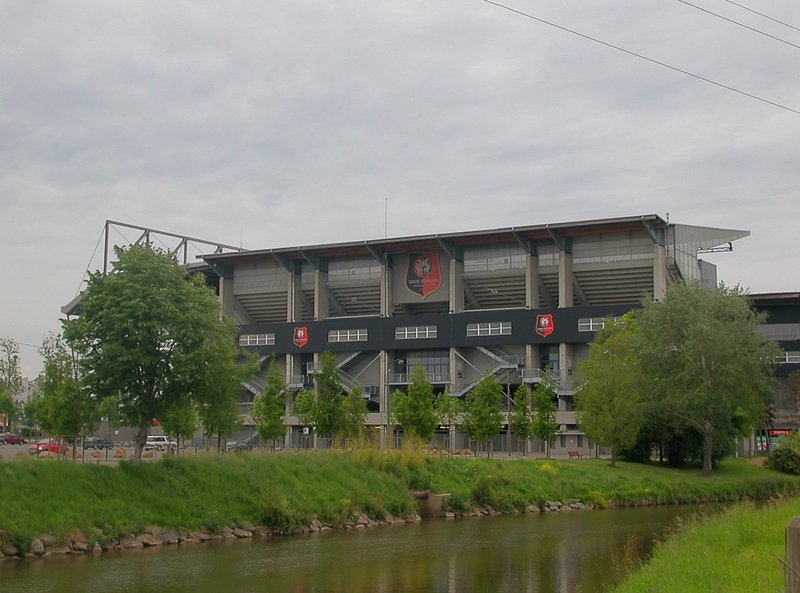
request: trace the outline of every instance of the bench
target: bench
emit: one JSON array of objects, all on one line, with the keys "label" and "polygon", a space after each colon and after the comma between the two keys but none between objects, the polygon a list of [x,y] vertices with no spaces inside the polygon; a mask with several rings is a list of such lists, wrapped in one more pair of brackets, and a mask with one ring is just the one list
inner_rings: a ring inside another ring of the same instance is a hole
[{"label": "bench", "polygon": [[582,459],[582,454],[578,451],[568,451],[568,459]]}]

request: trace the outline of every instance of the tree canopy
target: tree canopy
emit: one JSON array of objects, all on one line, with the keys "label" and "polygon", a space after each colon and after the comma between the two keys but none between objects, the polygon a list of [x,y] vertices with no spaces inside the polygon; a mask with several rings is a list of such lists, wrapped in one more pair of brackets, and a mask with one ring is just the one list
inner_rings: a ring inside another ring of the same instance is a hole
[{"label": "tree canopy", "polygon": [[738,287],[730,288],[722,285],[710,291],[697,284],[671,286],[662,302],[646,301],[636,318],[643,337],[639,358],[643,374],[647,381],[648,398],[657,402],[664,411],[697,431],[703,439],[703,473],[711,474],[715,442],[732,442],[736,436],[746,433],[761,422],[771,402],[774,361],[780,351],[776,344],[765,339],[757,329],[765,320],[765,315],[754,311],[745,292]]},{"label": "tree canopy", "polygon": [[286,402],[288,397],[287,387],[280,369],[273,359],[268,365],[266,385],[262,393],[255,398],[252,407],[252,414],[258,433],[265,443],[269,442],[274,450],[277,440],[286,434],[286,425],[284,419]]},{"label": "tree canopy", "polygon": [[390,412],[394,421],[401,425],[407,438],[427,443],[431,441],[439,422],[434,404],[433,386],[428,379],[422,366],[415,365],[411,374],[411,381],[406,392],[398,390],[392,395]]},{"label": "tree canopy", "polygon": [[550,459],[550,445],[560,426],[556,418],[557,406],[557,381],[548,371],[536,386],[532,395],[534,410],[531,425],[532,436],[538,437],[544,443],[546,458]]},{"label": "tree canopy", "polygon": [[611,466],[615,465],[616,459],[622,448],[632,445],[636,439],[643,420],[642,398],[643,394],[642,376],[638,356],[641,346],[641,337],[635,327],[633,316],[628,315],[617,321],[608,318],[590,346],[588,358],[578,366],[582,381],[576,395],[576,401],[579,425],[586,435],[594,441],[611,449]]},{"label": "tree canopy", "polygon": [[115,248],[117,259],[112,274],[93,273],[89,278],[87,287],[82,296],[80,316],[64,322],[64,335],[70,346],[78,353],[86,387],[97,397],[119,394],[121,421],[136,428],[136,459],[140,459],[142,449],[151,420],[163,418],[168,411],[188,399],[199,406],[207,428],[228,429],[232,424],[226,421],[223,427],[219,416],[213,420],[208,413],[233,410],[241,379],[252,371],[251,366],[238,364],[239,352],[235,342],[237,330],[231,321],[222,317],[218,300],[201,275],[192,276],[169,254],[146,245],[134,245],[127,248]]},{"label": "tree canopy", "polygon": [[44,360],[44,369],[37,384],[42,398],[39,410],[39,419],[42,426],[52,433],[67,440],[73,440],[78,437],[94,431],[98,424],[100,415],[98,402],[91,392],[84,388],[78,361],[61,336],[51,334],[45,338],[39,351]]},{"label": "tree canopy", "polygon": [[451,395],[448,389],[436,395],[434,406],[438,421],[449,428],[449,438],[448,449],[451,455],[454,448],[455,434],[455,428],[463,412],[463,401],[457,397]]},{"label": "tree canopy", "polygon": [[341,434],[344,428],[345,416],[343,402],[346,392],[341,380],[340,374],[336,364],[335,356],[329,352],[322,352],[319,359],[320,369],[314,375],[314,381],[316,389],[315,428],[320,435],[333,438]]},{"label": "tree canopy", "polygon": [[487,372],[479,383],[466,396],[464,427],[472,439],[484,441],[489,458],[492,454],[491,440],[499,433],[502,426],[503,417],[500,408],[500,403],[502,396],[502,388],[495,375]]},{"label": "tree canopy", "polygon": [[0,341],[0,414],[3,418],[6,427],[10,429],[13,425],[19,413],[19,409],[13,398],[18,394],[22,385],[19,356],[19,346],[14,340],[3,337]]},{"label": "tree canopy", "polygon": [[511,432],[516,435],[523,442],[523,452],[527,455],[527,441],[534,436],[533,427],[534,420],[533,401],[533,395],[528,384],[524,383],[515,390],[514,395],[513,402],[509,411],[509,427]]},{"label": "tree canopy", "polygon": [[348,418],[347,393],[341,379],[339,370],[336,366],[335,356],[329,352],[322,352],[319,358],[319,368],[314,374],[315,391],[311,391],[304,389],[298,392],[292,407],[292,412],[304,426],[314,427],[315,435],[332,439],[345,435],[348,431]]},{"label": "tree canopy", "polygon": [[353,386],[342,403],[344,412],[344,421],[342,435],[347,439],[358,439],[364,436],[365,429],[365,422],[368,411],[366,402],[363,391],[358,386]]}]

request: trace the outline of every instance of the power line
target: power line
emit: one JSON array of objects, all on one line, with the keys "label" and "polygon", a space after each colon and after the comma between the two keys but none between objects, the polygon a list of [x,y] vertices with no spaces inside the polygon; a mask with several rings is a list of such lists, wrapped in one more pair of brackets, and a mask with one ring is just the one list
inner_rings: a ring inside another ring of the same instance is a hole
[{"label": "power line", "polygon": [[729,3],[738,7],[767,19],[795,30],[800,32],[800,28],[760,12],[759,12],[744,5],[733,1],[734,0],[723,0]]},{"label": "power line", "polygon": [[676,1],[701,11],[705,13],[731,23],[756,33],[793,47],[799,49],[800,49],[800,45],[788,41],[737,21],[711,11],[685,0],[676,0]]},{"label": "power line", "polygon": [[686,75],[713,85],[798,115],[800,115],[800,110],[795,109],[753,94],[702,76],[624,48],[601,40],[546,20],[492,0],[482,0],[484,2],[568,33],[616,50],[640,59]]}]

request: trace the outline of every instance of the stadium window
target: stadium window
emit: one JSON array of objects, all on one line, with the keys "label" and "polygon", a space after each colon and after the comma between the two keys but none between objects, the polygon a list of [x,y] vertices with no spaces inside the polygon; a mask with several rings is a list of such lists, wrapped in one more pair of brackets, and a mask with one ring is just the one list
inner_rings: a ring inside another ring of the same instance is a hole
[{"label": "stadium window", "polygon": [[590,332],[598,330],[604,326],[603,319],[595,317],[597,318],[582,318],[578,320],[578,332]]},{"label": "stadium window", "polygon": [[328,332],[328,343],[356,342],[367,341],[368,337],[367,329],[347,329],[345,330],[332,330]]},{"label": "stadium window", "polygon": [[781,355],[777,356],[775,359],[776,364],[796,364],[800,363],[800,351],[786,351]]},{"label": "stadium window", "polygon": [[[605,324],[605,318],[601,317],[594,317],[590,318],[580,318],[578,321],[578,332],[592,332],[597,331],[603,328]],[[617,321],[618,318],[614,317],[614,321]]]},{"label": "stadium window", "polygon": [[499,335],[511,335],[511,322],[489,322],[487,323],[473,323],[467,324],[466,334],[469,337],[498,336]]},{"label": "stadium window", "polygon": [[416,339],[429,339],[436,338],[438,333],[437,326],[433,325],[429,325],[425,326],[419,326],[397,327],[395,330],[395,339],[399,340]]},{"label": "stadium window", "polygon": [[271,333],[264,333],[262,334],[244,334],[239,336],[239,346],[244,347],[271,345],[275,345],[275,334]]}]

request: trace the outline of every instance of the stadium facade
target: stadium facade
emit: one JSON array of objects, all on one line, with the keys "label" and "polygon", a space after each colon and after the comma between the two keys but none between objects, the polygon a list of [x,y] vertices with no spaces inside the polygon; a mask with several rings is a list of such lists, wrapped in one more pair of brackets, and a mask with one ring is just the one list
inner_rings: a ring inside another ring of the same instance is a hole
[{"label": "stadium facade", "polygon": [[[559,433],[552,452],[593,452],[594,447],[577,428],[574,401],[577,363],[588,354],[588,346],[605,317],[623,315],[645,297],[662,299],[671,283],[697,281],[709,286],[717,285],[716,267],[699,257],[704,253],[732,250],[732,242],[749,235],[747,231],[673,224],[658,215],[637,216],[326,244],[218,253],[203,256],[209,281],[216,286],[225,313],[233,317],[240,327],[239,345],[279,364],[291,392],[311,387],[321,352],[332,352],[346,388],[361,388],[368,405],[367,425],[384,441],[398,435],[389,422],[390,394],[409,385],[411,371],[419,364],[438,393],[445,390],[455,397],[463,397],[488,372],[496,375],[505,390],[504,413],[516,388],[523,383],[535,384],[550,372],[557,382]],[[293,415],[291,398],[287,406],[288,446],[302,446],[306,432]],[[247,382],[248,402],[261,392],[265,383],[263,373]],[[500,434],[495,449],[517,450],[514,435]],[[458,434],[457,448],[472,446],[464,434]]]},{"label": "stadium facade", "polygon": [[766,323],[762,325],[760,329],[765,338],[776,342],[783,351],[782,355],[778,358],[774,373],[775,379],[773,405],[770,421],[758,430],[756,436],[756,450],[762,452],[776,444],[780,437],[795,431],[800,427],[800,353],[800,292],[782,292],[780,293],[767,293],[751,294],[750,299],[755,309],[767,313]]}]

